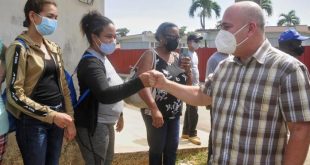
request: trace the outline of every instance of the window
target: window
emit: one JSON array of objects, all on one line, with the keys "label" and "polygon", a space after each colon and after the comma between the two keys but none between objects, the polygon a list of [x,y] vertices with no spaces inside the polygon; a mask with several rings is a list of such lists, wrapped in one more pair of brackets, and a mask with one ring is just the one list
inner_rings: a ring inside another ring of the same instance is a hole
[{"label": "window", "polygon": [[151,42],[151,48],[155,48],[156,47],[156,43],[155,42]]}]

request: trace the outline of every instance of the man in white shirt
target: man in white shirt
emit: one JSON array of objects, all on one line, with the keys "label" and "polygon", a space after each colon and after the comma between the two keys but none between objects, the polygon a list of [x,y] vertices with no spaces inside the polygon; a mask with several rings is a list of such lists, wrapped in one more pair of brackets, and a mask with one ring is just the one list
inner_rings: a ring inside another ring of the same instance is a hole
[{"label": "man in white shirt", "polygon": [[[186,109],[184,119],[182,138],[187,139],[192,143],[198,145],[202,144],[201,143],[200,139],[197,135],[197,131],[196,128],[198,120],[198,112],[197,114],[198,107],[187,104],[186,105]],[[195,34],[190,34],[187,39],[188,51],[189,49],[188,54],[191,59],[192,82],[193,87],[194,86],[198,86],[199,84],[199,78],[198,61],[198,57],[196,52],[195,52],[199,47],[199,43],[203,38],[204,37],[200,37]]]}]

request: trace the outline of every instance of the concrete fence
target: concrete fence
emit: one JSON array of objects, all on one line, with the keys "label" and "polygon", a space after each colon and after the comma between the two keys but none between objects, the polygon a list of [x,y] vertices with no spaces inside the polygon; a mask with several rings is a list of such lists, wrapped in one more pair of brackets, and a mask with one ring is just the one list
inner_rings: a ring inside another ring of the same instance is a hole
[{"label": "concrete fence", "polygon": [[[131,50],[117,49],[114,53],[113,55],[109,56],[109,58],[114,66],[117,72],[121,74],[128,74],[130,69],[130,67],[134,65],[145,50],[146,49],[137,49]],[[209,57],[217,50],[214,48],[201,48],[197,50],[197,52],[199,60],[199,66],[200,80],[202,83],[205,79],[206,64]],[[298,58],[301,61],[310,69],[310,46],[306,46],[304,54]]]}]

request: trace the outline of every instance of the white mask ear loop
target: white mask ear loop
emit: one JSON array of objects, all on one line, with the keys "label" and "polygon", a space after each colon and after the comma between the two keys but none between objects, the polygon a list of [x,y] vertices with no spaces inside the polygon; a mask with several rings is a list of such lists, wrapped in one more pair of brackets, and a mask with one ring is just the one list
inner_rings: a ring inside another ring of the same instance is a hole
[{"label": "white mask ear loop", "polygon": [[[99,38],[99,37],[96,36],[96,37],[99,41],[101,46],[102,41],[101,43],[101,40]],[[100,47],[96,41],[95,42],[96,46],[100,49]]]},{"label": "white mask ear loop", "polygon": [[242,29],[243,31],[243,27],[244,28],[249,24],[246,24],[243,26],[238,30],[234,33],[232,34],[234,35],[238,34]]},{"label": "white mask ear loop", "polygon": [[244,43],[249,37],[246,37],[245,39],[236,45],[237,47]]},{"label": "white mask ear loop", "polygon": [[[246,25],[242,26],[239,30],[234,33],[234,36],[239,33],[242,29],[246,27],[248,24],[244,24]],[[236,47],[237,47],[244,43],[249,37],[246,37],[246,38],[236,45]]]}]

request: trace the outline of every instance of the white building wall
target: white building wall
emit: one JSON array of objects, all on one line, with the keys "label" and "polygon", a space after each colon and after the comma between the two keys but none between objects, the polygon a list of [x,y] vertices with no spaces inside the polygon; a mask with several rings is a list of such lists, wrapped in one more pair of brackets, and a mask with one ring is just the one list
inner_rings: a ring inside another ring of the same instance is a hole
[{"label": "white building wall", "polygon": [[[77,64],[81,56],[84,51],[88,46],[86,37],[82,37],[79,24],[81,19],[84,14],[91,10],[96,9],[104,15],[104,0],[94,0],[93,5],[89,5],[82,3],[78,0],[56,0],[58,7],[58,27],[56,31],[53,35],[46,37],[60,45],[63,51],[64,61],[66,66],[68,70],[72,72]],[[23,10],[26,0],[0,0],[0,13],[1,17],[0,26],[1,27],[0,38],[8,46],[15,38],[19,34],[26,29],[22,25],[25,18]]]},{"label": "white building wall", "polygon": [[278,48],[279,47],[278,40],[278,39],[280,35],[280,33],[267,33],[265,34],[269,41],[273,46]]},{"label": "white building wall", "polygon": [[216,36],[218,32],[218,30],[211,30],[213,31],[209,31],[206,33],[206,37],[207,47],[210,48],[216,48],[215,41]]}]

